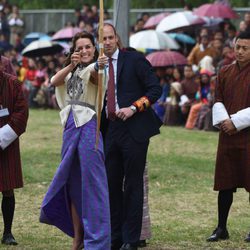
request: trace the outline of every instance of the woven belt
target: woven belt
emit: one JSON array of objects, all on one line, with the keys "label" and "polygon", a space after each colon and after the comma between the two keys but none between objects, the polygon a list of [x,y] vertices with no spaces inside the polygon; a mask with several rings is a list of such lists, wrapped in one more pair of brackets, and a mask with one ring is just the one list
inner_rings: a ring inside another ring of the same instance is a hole
[{"label": "woven belt", "polygon": [[79,105],[85,107],[87,107],[93,110],[94,112],[95,110],[95,106],[89,104],[85,102],[83,102],[76,100],[70,100],[66,102],[70,105]]}]

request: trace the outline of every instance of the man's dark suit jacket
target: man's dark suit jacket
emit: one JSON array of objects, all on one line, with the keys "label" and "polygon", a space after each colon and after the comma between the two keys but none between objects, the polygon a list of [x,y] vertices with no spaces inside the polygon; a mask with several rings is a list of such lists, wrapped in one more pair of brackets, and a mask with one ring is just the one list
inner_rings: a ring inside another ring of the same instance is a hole
[{"label": "man's dark suit jacket", "polygon": [[[143,96],[146,96],[152,104],[158,100],[161,95],[162,89],[156,76],[151,65],[150,64],[141,53],[134,51],[124,51],[120,50],[119,53],[117,65],[117,97],[119,108],[128,107],[134,103],[137,100]],[[146,111],[138,112],[128,119],[125,122],[132,137],[138,142],[144,142],[152,136],[160,133],[159,128],[162,124],[161,120],[160,120],[151,107],[149,107]],[[105,111],[103,111],[102,120],[102,132],[105,134],[108,123],[106,116]],[[105,110],[105,103],[104,108]]]},{"label": "man's dark suit jacket", "polygon": [[[145,59],[144,55],[138,52],[134,51],[124,51],[120,50],[119,53],[117,65],[117,97],[119,108],[129,107],[134,102],[143,96],[146,96],[152,104],[160,98],[162,90],[157,77],[153,71],[153,69],[149,62]],[[130,133],[133,138],[138,142],[143,142],[147,140],[152,136],[160,133],[159,127],[163,124],[150,106],[146,111],[138,112],[124,122],[127,124]],[[102,133],[105,135],[108,124],[105,111],[106,102],[105,100],[102,116]]]}]

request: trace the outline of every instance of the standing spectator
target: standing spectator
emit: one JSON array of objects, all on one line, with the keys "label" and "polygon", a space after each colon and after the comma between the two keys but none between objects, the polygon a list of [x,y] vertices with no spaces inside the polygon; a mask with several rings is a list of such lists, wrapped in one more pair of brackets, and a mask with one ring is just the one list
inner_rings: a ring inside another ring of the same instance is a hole
[{"label": "standing spectator", "polygon": [[[237,191],[237,188],[245,188],[247,192],[250,192],[250,156],[249,152],[250,146],[250,140],[248,139],[250,135],[250,102],[249,85],[250,79],[249,75],[250,67],[250,34],[246,32],[239,34],[236,38],[235,51],[236,59],[236,63],[224,67],[219,71],[215,94],[215,103],[213,107],[213,125],[218,127],[220,130],[216,162],[214,182],[214,190],[219,191],[218,196],[218,222],[217,226],[207,241],[212,242],[220,240],[225,240],[229,238],[229,234],[227,228],[227,221],[229,213],[233,200],[233,193]],[[250,232],[245,239],[246,242],[250,242]]]},{"label": "standing spectator", "polygon": [[8,18],[8,23],[10,27],[10,42],[13,46],[15,43],[15,34],[18,33],[22,36],[23,35],[24,27],[24,22],[19,13],[19,9],[17,5],[13,5],[12,7],[12,11]]},{"label": "standing spectator", "polygon": [[3,195],[1,207],[4,224],[4,228],[2,240],[1,239],[2,244],[11,245],[18,245],[12,234],[12,225],[15,208],[15,202],[14,189],[23,187],[19,142],[18,136],[25,132],[28,116],[28,106],[23,95],[20,83],[15,76],[3,72],[4,66],[1,59],[0,68],[0,78],[1,80],[0,97],[1,108],[0,113],[0,190]]},{"label": "standing spectator", "polygon": [[111,217],[112,243],[112,250],[118,249],[125,250],[136,250],[138,242],[140,238],[142,221],[143,189],[143,175],[145,167],[147,151],[150,137],[159,133],[159,129],[161,122],[150,106],[159,99],[161,92],[161,88],[150,64],[141,53],[134,51],[123,51],[118,49],[118,40],[115,28],[110,24],[105,23],[104,26],[104,49],[105,55],[109,57],[109,79],[107,97],[107,120],[108,126],[105,138],[105,148],[106,164],[109,186]]},{"label": "standing spectator", "polygon": [[8,22],[8,21],[5,14],[3,10],[1,10],[0,13],[0,31],[5,37],[8,42],[9,42],[10,34],[10,28]]}]

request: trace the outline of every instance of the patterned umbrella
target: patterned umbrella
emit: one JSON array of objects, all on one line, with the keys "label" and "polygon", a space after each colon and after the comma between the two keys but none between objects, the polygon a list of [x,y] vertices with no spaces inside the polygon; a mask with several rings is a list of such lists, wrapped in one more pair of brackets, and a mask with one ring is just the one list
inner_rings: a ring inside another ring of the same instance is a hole
[{"label": "patterned umbrella", "polygon": [[167,16],[171,14],[170,13],[164,12],[165,13],[160,13],[152,16],[148,19],[144,25],[144,28],[154,28],[157,24],[158,26],[159,22]]},{"label": "patterned umbrella", "polygon": [[183,55],[178,52],[172,51],[157,51],[159,52],[154,52],[150,54],[146,57],[153,67],[162,67],[178,65],[186,65],[187,63],[187,59]]},{"label": "patterned umbrella", "polygon": [[146,31],[141,31],[134,34],[130,36],[129,43],[130,41],[130,46],[137,49],[152,49],[156,50],[173,49],[179,49],[180,47],[176,41],[167,34],[162,32],[160,32],[153,30],[144,30]]},{"label": "patterned umbrella", "polygon": [[228,19],[234,18],[238,18],[238,16],[234,10],[229,7],[229,6],[217,3],[212,3],[214,4],[204,4],[194,10],[194,14],[198,15],[199,16],[205,16],[217,18],[230,18]]}]

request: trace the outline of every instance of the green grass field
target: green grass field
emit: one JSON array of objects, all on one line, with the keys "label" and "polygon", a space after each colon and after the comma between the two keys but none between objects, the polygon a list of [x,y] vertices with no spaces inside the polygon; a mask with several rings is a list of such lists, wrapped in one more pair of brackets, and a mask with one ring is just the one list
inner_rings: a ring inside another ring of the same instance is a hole
[{"label": "green grass field", "polygon": [[[218,134],[214,132],[192,131],[185,130],[184,128],[162,127],[160,135],[152,138],[149,150],[148,159],[150,182],[149,193],[150,211],[153,236],[145,250],[151,250],[169,249],[174,250],[185,249],[189,250],[204,249],[225,249],[229,250],[236,249],[250,249],[250,244],[244,243],[244,238],[250,229],[250,224],[248,194],[243,190],[238,190],[234,197],[234,203],[231,210],[228,225],[230,240],[217,243],[208,243],[204,240],[210,235],[217,222],[217,193],[213,191],[213,176]],[[56,249],[65,250],[71,248],[71,239],[54,227],[39,223],[39,215],[41,202],[60,160],[62,129],[60,124],[58,111],[50,110],[31,110],[27,130],[21,138],[21,146],[25,187],[16,191],[16,209],[13,228],[14,235],[19,243],[18,247],[5,247],[0,244],[0,249],[46,249],[51,250]]]}]

